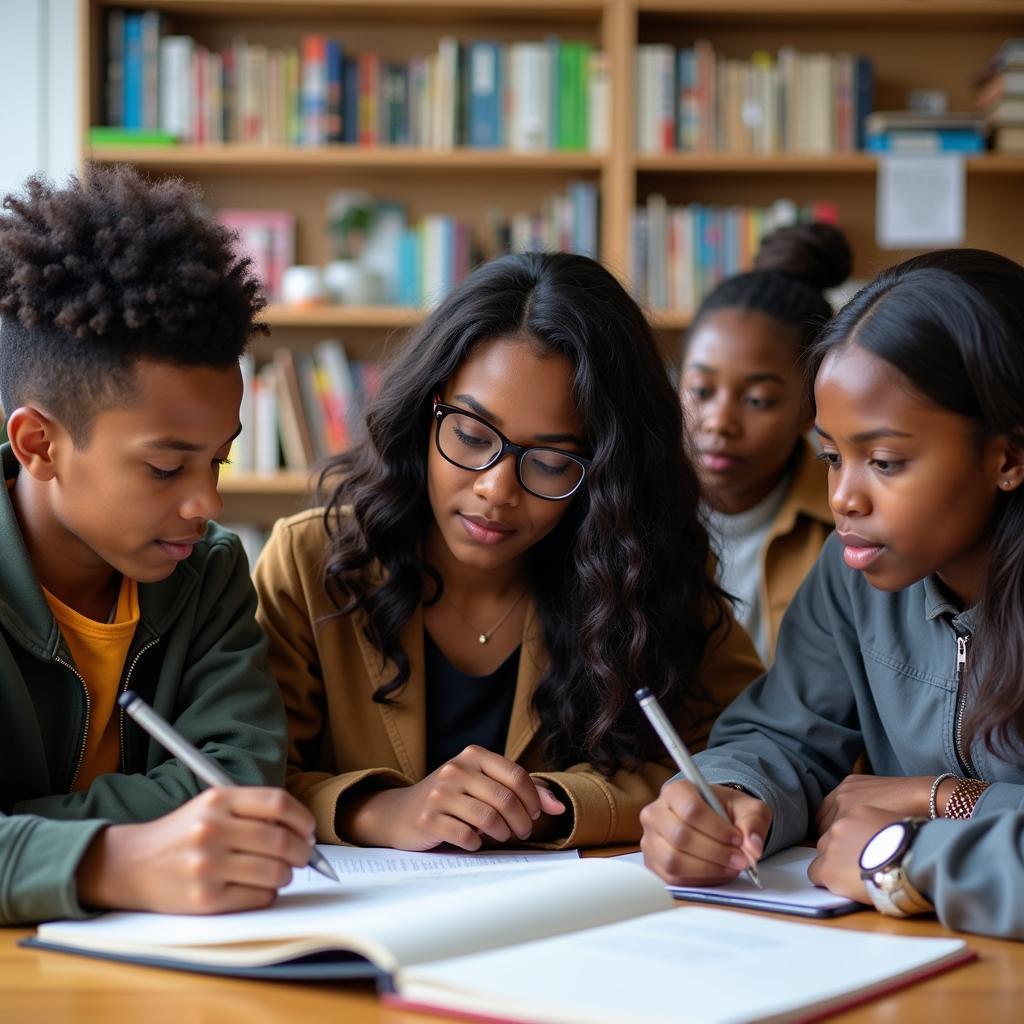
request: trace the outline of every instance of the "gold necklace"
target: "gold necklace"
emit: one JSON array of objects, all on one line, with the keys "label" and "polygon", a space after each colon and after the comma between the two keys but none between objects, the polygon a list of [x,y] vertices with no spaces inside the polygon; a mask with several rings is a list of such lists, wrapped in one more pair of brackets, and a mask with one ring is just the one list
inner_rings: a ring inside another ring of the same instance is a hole
[{"label": "gold necklace", "polygon": [[[529,587],[523,589],[512,604],[495,624],[489,630],[478,633],[477,638],[479,644],[483,645],[487,644],[493,635],[507,620],[515,609],[527,594]],[[451,608],[477,633],[477,628],[454,602],[449,597],[446,589],[442,589],[442,597],[446,599]]]}]

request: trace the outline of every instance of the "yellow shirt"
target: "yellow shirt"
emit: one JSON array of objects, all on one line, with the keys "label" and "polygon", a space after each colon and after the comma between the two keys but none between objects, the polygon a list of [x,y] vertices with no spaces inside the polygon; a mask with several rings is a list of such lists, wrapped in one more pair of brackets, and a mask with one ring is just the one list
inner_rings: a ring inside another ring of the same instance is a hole
[{"label": "yellow shirt", "polygon": [[139,620],[137,581],[123,577],[113,622],[102,623],[83,616],[43,588],[43,592],[88,690],[89,708],[84,754],[74,786],[74,790],[86,790],[98,775],[118,771],[120,752],[119,718],[115,711],[119,687],[127,655]]}]

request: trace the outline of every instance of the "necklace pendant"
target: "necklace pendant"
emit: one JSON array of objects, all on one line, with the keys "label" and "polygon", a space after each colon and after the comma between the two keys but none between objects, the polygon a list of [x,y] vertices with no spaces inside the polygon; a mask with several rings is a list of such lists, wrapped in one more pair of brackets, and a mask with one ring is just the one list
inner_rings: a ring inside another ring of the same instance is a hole
[{"label": "necklace pendant", "polygon": [[481,633],[478,637],[479,644],[484,645],[488,643],[489,638],[487,634]]}]

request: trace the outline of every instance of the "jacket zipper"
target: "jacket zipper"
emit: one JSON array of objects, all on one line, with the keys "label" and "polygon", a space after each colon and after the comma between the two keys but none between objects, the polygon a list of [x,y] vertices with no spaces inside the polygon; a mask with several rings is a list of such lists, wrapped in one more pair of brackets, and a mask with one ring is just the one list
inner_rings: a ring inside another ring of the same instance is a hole
[{"label": "jacket zipper", "polygon": [[[80,681],[85,702],[85,722],[74,772],[69,787],[69,791],[74,790],[84,758],[87,742],[91,717],[91,699],[85,679],[74,666],[58,656],[54,660],[73,674]],[[142,647],[136,654],[122,682],[120,694],[126,691],[132,673],[143,653],[144,653],[159,642],[159,638],[155,638]],[[120,708],[120,760],[122,772],[124,770],[124,726],[125,712]]]},{"label": "jacket zipper", "polygon": [[[155,637],[145,644],[137,651],[122,681],[119,692],[119,697],[127,691],[132,674],[141,657],[145,653],[159,642],[159,637]],[[126,771],[125,762],[125,721],[126,715],[124,709],[118,703],[119,713],[120,753],[120,764],[122,773]]]},{"label": "jacket zipper", "polygon": [[966,699],[966,690],[964,676],[966,666],[969,635],[962,635],[957,632],[957,654],[956,669],[957,697],[958,705],[955,719],[954,740],[954,748],[960,767],[967,778],[974,777],[976,773],[969,757],[963,749],[962,744],[962,730]]},{"label": "jacket zipper", "polygon": [[54,660],[74,674],[81,684],[85,702],[85,723],[81,739],[78,758],[68,790],[73,792],[84,758],[91,715],[91,700],[87,686],[83,676],[75,667],[57,656]]}]

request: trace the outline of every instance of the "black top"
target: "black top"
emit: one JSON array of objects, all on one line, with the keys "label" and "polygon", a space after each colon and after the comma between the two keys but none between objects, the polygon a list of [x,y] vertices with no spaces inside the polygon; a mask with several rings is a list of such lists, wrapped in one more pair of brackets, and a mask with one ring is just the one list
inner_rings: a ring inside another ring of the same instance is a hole
[{"label": "black top", "polygon": [[481,676],[470,676],[453,667],[425,630],[424,635],[426,695],[426,769],[429,773],[456,756],[468,745],[475,744],[500,754],[504,752],[514,698],[520,655],[518,646],[492,674]]}]

